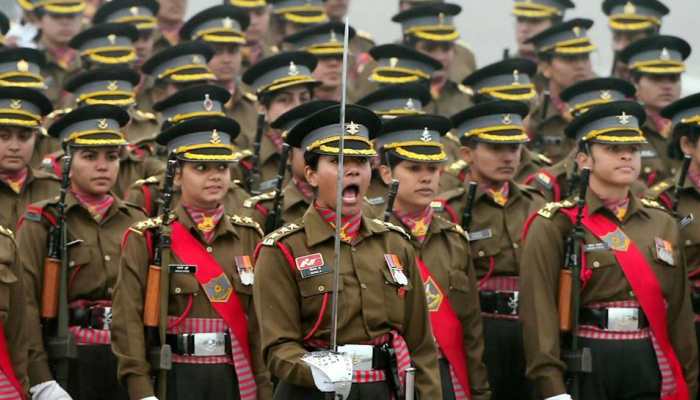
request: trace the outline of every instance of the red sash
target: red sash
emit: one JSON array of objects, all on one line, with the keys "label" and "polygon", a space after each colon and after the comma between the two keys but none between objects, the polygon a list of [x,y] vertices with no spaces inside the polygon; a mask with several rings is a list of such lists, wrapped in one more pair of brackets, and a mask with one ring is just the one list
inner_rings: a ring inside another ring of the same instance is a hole
[{"label": "red sash", "polygon": [[[470,388],[468,377],[468,369],[464,347],[463,336],[463,328],[455,312],[445,294],[438,284],[432,277],[429,270],[420,258],[416,257],[423,283],[425,286],[431,282],[443,297],[437,309],[429,312],[434,337],[454,372],[457,382],[462,388],[462,392],[466,397],[457,396],[457,399],[471,397]],[[456,396],[459,393],[458,388],[454,387]]]},{"label": "red sash", "polygon": [[[664,297],[658,279],[643,254],[633,241],[629,240],[629,245],[626,251],[618,250],[613,250],[616,258],[649,322],[653,340],[667,362],[667,366],[659,359],[662,378],[665,370],[670,369],[676,389],[666,394],[662,389],[662,400],[686,400],[690,398],[682,369],[669,339],[667,327],[667,313]],[[582,222],[584,227],[601,240],[607,235],[617,231],[624,234],[618,225],[600,214],[588,215],[587,207],[583,209],[584,215]],[[576,218],[577,208],[561,208],[561,212],[569,217],[573,222]]]},{"label": "red sash", "polygon": [[3,325],[0,321],[0,369],[8,379],[10,383],[16,390],[18,399],[25,399],[24,391],[22,386],[15,375],[9,355],[9,351]]},{"label": "red sash", "polygon": [[[228,279],[225,273],[214,257],[204,249],[201,243],[194,238],[180,222],[176,221],[171,224],[172,230],[172,251],[180,260],[187,264],[196,265],[195,278],[205,290],[214,284],[218,286],[225,286]],[[226,323],[242,348],[248,364],[252,366],[248,334],[248,325],[246,315],[232,286],[229,286],[231,290],[227,298],[217,301],[210,301],[213,308]],[[228,288],[223,287],[218,289],[225,290]]]}]

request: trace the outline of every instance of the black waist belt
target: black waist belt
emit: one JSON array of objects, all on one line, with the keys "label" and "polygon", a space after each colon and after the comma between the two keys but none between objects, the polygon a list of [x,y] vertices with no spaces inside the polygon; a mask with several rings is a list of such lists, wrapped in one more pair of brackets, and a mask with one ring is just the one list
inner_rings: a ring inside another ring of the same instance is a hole
[{"label": "black waist belt", "polygon": [[91,306],[87,307],[78,307],[69,309],[69,326],[78,326],[82,328],[88,328],[102,330],[110,330],[112,319],[112,308],[108,306]]},{"label": "black waist belt", "polygon": [[481,312],[491,314],[510,315],[517,316],[519,308],[518,296],[518,292],[483,291],[482,291],[480,293],[480,300]]},{"label": "black waist belt", "polygon": [[649,323],[643,311],[639,308],[601,308],[597,309],[589,308],[581,308],[579,319],[579,324],[593,326],[606,330],[621,331],[626,331],[643,329],[648,327]]},{"label": "black waist belt", "polygon": [[231,345],[231,338],[229,332],[221,332],[217,333],[192,333],[166,334],[166,343],[170,345],[173,353],[178,355],[203,357],[212,356],[224,356],[232,354]]}]

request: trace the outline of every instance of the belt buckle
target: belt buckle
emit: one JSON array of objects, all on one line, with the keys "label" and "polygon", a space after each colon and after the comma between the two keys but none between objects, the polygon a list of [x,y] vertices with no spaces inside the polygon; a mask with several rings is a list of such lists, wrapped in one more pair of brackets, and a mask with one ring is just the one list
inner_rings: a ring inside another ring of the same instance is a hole
[{"label": "belt buckle", "polygon": [[518,315],[519,301],[519,293],[520,292],[516,291],[511,294],[513,295],[509,297],[508,302],[508,307],[509,307],[511,311],[511,315]]},{"label": "belt buckle", "polygon": [[615,307],[613,308],[608,308],[608,318],[607,329],[612,331],[625,332],[639,330],[639,321],[640,317],[638,308],[621,308]]},{"label": "belt buckle", "polygon": [[368,345],[344,345],[338,347],[337,351],[342,354],[345,354],[351,357],[353,366],[353,370],[367,371],[372,369],[372,365],[374,346]]},{"label": "belt buckle", "polygon": [[103,307],[102,320],[102,330],[109,330],[111,329],[112,317],[112,307]]},{"label": "belt buckle", "polygon": [[225,335],[222,331],[218,333],[198,333],[192,334],[194,338],[194,347],[192,355],[197,356],[221,356],[226,355]]}]

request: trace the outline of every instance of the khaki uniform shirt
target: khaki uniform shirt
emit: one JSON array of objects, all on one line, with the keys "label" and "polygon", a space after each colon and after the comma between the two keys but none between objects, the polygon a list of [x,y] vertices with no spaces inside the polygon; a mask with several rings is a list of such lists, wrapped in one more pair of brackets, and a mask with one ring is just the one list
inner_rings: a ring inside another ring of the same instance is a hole
[{"label": "khaki uniform shirt", "polygon": [[[68,242],[81,241],[68,249],[68,263],[70,280],[68,290],[68,302],[79,300],[107,300],[111,299],[119,268],[120,246],[123,234],[131,224],[146,217],[139,208],[121,201],[116,197],[102,223],[97,223],[85,208],[75,198],[69,191],[66,198],[65,221],[68,233]],[[28,211],[17,235],[19,258],[25,281],[25,295],[27,302],[28,333],[26,339],[29,344],[29,375],[32,386],[53,379],[49,367],[48,359],[42,341],[40,321],[40,308],[44,274],[44,262],[47,255],[50,223],[45,216],[34,211]],[[35,206],[52,215],[57,216],[57,199],[37,203]]]},{"label": "khaki uniform shirt", "polygon": [[[151,228],[158,229],[159,223],[152,219],[144,223],[136,224],[130,228],[130,233],[125,243],[121,259],[120,272],[114,294],[112,335],[113,349],[119,364],[119,378],[126,386],[132,399],[140,399],[153,395],[154,391],[150,375],[151,367],[146,357],[149,344],[145,342],[143,320],[143,308],[148,270],[151,257],[146,240],[145,231]],[[271,398],[271,386],[260,355],[258,327],[253,308],[252,287],[242,284],[234,260],[235,256],[253,256],[254,250],[262,235],[260,227],[251,220],[226,214],[217,225],[214,237],[210,243],[206,243],[185,209],[180,205],[173,212],[176,219],[214,256],[229,279],[248,318],[248,330],[252,359],[252,367],[258,390],[258,398],[262,400]],[[171,273],[169,279],[168,316],[181,316],[192,298],[192,303],[188,318],[221,318],[210,302],[194,275],[187,273]],[[183,264],[174,254],[167,252],[164,260],[170,260],[170,264]]]},{"label": "khaki uniform shirt", "polygon": [[449,67],[448,72],[449,79],[455,82],[461,82],[469,75],[474,72],[477,68],[475,56],[470,46],[466,43],[461,41],[457,41],[455,47],[455,56]]},{"label": "khaki uniform shirt", "polygon": [[[494,261],[494,276],[517,276],[523,259],[521,255],[521,238],[523,226],[529,215],[536,211],[544,205],[544,200],[536,190],[530,187],[519,185],[511,181],[509,191],[508,201],[503,207],[495,203],[491,197],[480,189],[477,189],[472,212],[472,220],[469,228],[471,251],[477,275],[479,279],[488,273],[491,257]],[[463,187],[445,193],[440,196],[446,203],[443,208],[450,214],[456,215],[460,224],[466,202],[467,190]]]},{"label": "khaki uniform shirt", "polygon": [[640,179],[646,185],[651,186],[671,176],[674,176],[679,169],[679,162],[670,158],[668,154],[668,147],[670,140],[662,135],[651,119],[647,119],[642,128],[644,135],[648,143],[641,146],[642,168]]},{"label": "khaki uniform shirt", "polygon": [[448,79],[437,97],[434,93],[432,102],[426,105],[423,111],[428,114],[434,114],[449,117],[459,112],[472,106],[473,104],[472,94],[471,90],[453,81]]},{"label": "khaki uniform shirt", "polygon": [[[560,359],[560,336],[557,306],[559,274],[565,263],[565,242],[573,227],[569,218],[558,211],[564,205],[560,203],[550,203],[533,222],[527,236],[523,257],[529,263],[521,271],[520,317],[523,324],[528,376],[535,381],[539,393],[545,398],[566,392],[564,377],[565,364]],[[589,191],[585,199],[591,214],[600,213],[616,223],[642,252],[658,280],[667,304],[669,338],[684,372],[692,399],[697,389],[698,369],[696,339],[692,333],[694,329],[685,261],[680,250],[681,239],[677,221],[657,203],[644,204],[634,196],[630,196],[628,213],[620,223],[596,195]],[[634,300],[635,296],[611,249],[586,253],[586,268],[591,268],[592,276],[581,292],[581,303],[583,307],[589,304],[603,302]],[[655,253],[655,237],[667,241],[673,246],[673,266],[659,260]],[[601,241],[586,230],[584,244],[597,244]],[[573,202],[566,202],[569,206],[573,206]]]},{"label": "khaki uniform shirt", "polygon": [[29,386],[29,382],[27,374],[27,366],[28,360],[27,356],[26,325],[26,303],[21,271],[18,261],[17,248],[12,231],[0,225],[0,323],[3,327],[6,338],[10,361],[16,377],[27,394]]},{"label": "khaki uniform shirt", "polygon": [[[483,362],[484,345],[482,324],[476,276],[470,252],[468,237],[461,227],[437,216],[433,218],[423,243],[412,237],[411,241],[419,257],[430,271],[430,274],[441,290],[447,290],[447,298],[461,323],[463,331],[464,350],[467,357],[468,375],[473,400],[489,399],[491,395],[486,368]],[[442,300],[440,293],[430,292],[427,286],[425,288],[429,312],[437,311]],[[390,222],[400,226],[400,222],[393,214]]]},{"label": "khaki uniform shirt", "polygon": [[[129,188],[125,198],[127,201],[140,207],[145,211],[148,216],[154,217],[158,214],[163,187],[162,176],[153,176],[148,178],[138,180]],[[228,192],[223,201],[224,206],[227,213],[235,214],[240,213],[244,202],[250,197],[247,192],[241,187],[237,181],[231,182],[231,184]],[[180,196],[179,188],[175,188],[171,202],[171,210],[175,208],[179,202]]]},{"label": "khaki uniform shirt", "polygon": [[[572,118],[568,115],[561,115],[556,106],[550,101],[541,100],[538,105],[534,108],[530,114],[527,129],[531,138],[528,147],[533,150],[544,155],[555,163],[561,160],[567,156],[576,144],[575,141],[566,137],[564,130]],[[542,108],[547,106],[546,115],[542,116]]]},{"label": "khaki uniform shirt", "polygon": [[33,168],[40,168],[45,157],[50,154],[60,150],[61,146],[58,140],[46,134],[41,129],[41,132],[37,134],[37,136],[32,155],[29,165]]},{"label": "khaki uniform shirt", "polygon": [[[281,209],[282,213],[281,218],[282,223],[295,222],[301,219],[311,203],[305,198],[293,182],[290,180],[283,190],[283,197]],[[264,228],[269,214],[274,209],[275,190],[255,196],[253,196],[243,202],[243,206],[242,215],[247,216],[251,218]]]},{"label": "khaki uniform shirt", "polygon": [[253,94],[246,92],[242,83],[238,83],[234,92],[231,100],[226,104],[225,111],[228,117],[233,118],[240,126],[240,133],[234,142],[241,150],[252,149],[254,142],[257,126],[257,112],[255,104],[257,99]]},{"label": "khaki uniform shirt", "polygon": [[7,227],[15,228],[19,220],[24,214],[28,205],[44,200],[52,198],[59,194],[60,186],[60,180],[53,175],[39,170],[35,170],[30,168],[25,182],[19,194],[18,194],[3,182],[0,182],[0,207],[2,211],[0,214],[0,225]]},{"label": "khaki uniform shirt", "polygon": [[[416,387],[421,399],[442,399],[435,344],[432,335],[421,278],[415,260],[416,254],[402,229],[363,216],[358,238],[353,246],[341,243],[338,330],[338,345],[362,344],[396,329],[406,340],[411,357],[417,369]],[[310,369],[300,359],[309,349],[304,346],[304,339],[317,321],[325,295],[331,296],[333,275],[330,271],[303,279],[295,266],[289,264],[278,245],[283,245],[296,257],[319,254],[330,269],[334,262],[334,229],[325,221],[311,205],[300,222],[286,225],[266,237],[256,263],[254,291],[257,317],[261,325],[261,340],[263,355],[272,375],[287,383],[313,388],[314,384]],[[393,254],[397,256],[408,279],[408,286],[397,285],[383,259],[384,254]],[[330,312],[326,312],[318,329],[312,335],[312,339],[330,341]]]}]

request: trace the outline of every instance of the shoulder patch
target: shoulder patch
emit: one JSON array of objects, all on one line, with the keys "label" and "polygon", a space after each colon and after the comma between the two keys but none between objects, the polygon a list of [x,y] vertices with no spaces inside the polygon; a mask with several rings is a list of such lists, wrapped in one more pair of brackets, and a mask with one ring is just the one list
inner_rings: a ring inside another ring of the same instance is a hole
[{"label": "shoulder patch", "polygon": [[645,207],[657,209],[662,210],[666,212],[670,211],[669,210],[665,208],[662,204],[655,200],[650,199],[646,198],[641,198],[640,201]]},{"label": "shoulder patch", "polygon": [[14,239],[14,235],[12,230],[1,225],[0,226],[0,234],[12,238],[10,239]]},{"label": "shoulder patch", "polygon": [[474,95],[472,88],[471,88],[460,83],[460,84],[457,85],[458,90],[462,93],[467,95],[472,96]]},{"label": "shoulder patch", "polygon": [[468,165],[466,161],[462,160],[458,160],[448,165],[445,171],[452,175],[459,176],[460,173],[468,167]]},{"label": "shoulder patch", "polygon": [[397,232],[403,235],[406,239],[410,240],[411,236],[402,228],[389,222],[384,222],[383,220],[379,219],[373,219],[372,221],[376,223],[384,226],[390,230],[392,230]]},{"label": "shoulder patch", "polygon": [[272,191],[266,192],[259,195],[253,196],[247,199],[243,203],[243,208],[253,208],[257,204],[263,201],[274,200],[276,191],[274,190]]},{"label": "shoulder patch", "polygon": [[542,216],[546,218],[550,219],[557,213],[559,209],[564,208],[570,208],[575,206],[574,202],[570,200],[564,200],[560,202],[552,202],[548,203],[542,208],[538,211],[538,215]]},{"label": "shoulder patch", "polygon": [[549,166],[553,165],[553,161],[549,158],[543,154],[537,153],[535,159],[540,162]]},{"label": "shoulder patch", "polygon": [[264,233],[260,225],[249,217],[243,217],[236,215],[230,215],[230,220],[233,224],[247,227],[255,229],[260,235],[260,236],[264,236]]},{"label": "shoulder patch", "polygon": [[258,97],[254,94],[250,92],[246,92],[243,94],[243,98],[247,99],[247,100],[252,102],[256,102],[258,101]]},{"label": "shoulder patch", "polygon": [[302,229],[303,225],[295,223],[290,223],[284,225],[263,238],[262,245],[271,247],[275,245],[277,241],[289,235]]},{"label": "shoulder patch", "polygon": [[161,226],[162,222],[161,216],[157,216],[159,217],[150,218],[146,220],[138,222],[130,227],[129,230],[140,235],[142,235],[147,230],[156,228]]},{"label": "shoulder patch", "polygon": [[71,112],[73,110],[70,108],[64,108],[62,109],[57,109],[53,111],[46,116],[47,119],[55,119],[58,117],[62,116]]}]

